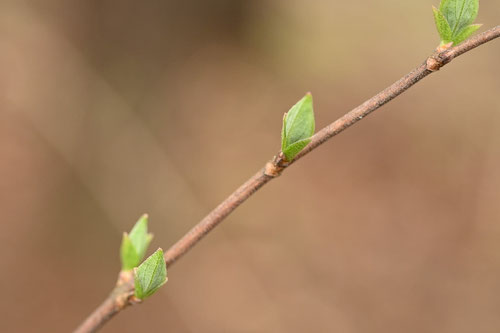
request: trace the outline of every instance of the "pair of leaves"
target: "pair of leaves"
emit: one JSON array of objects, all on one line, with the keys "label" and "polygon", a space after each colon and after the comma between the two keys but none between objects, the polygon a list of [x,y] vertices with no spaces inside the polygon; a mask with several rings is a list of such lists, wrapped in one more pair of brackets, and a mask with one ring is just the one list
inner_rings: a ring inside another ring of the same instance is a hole
[{"label": "pair of leaves", "polygon": [[457,45],[462,42],[474,33],[482,24],[472,24],[477,17],[479,6],[479,0],[442,0],[439,9],[433,7],[434,17],[437,29],[441,38],[441,45],[453,43],[453,45]]},{"label": "pair of leaves", "polygon": [[299,101],[284,115],[282,131],[282,145],[281,149],[287,160],[292,161],[295,156],[303,149],[304,149],[311,140],[310,138],[314,133],[315,127],[315,123],[313,109],[312,95],[309,93]]},{"label": "pair of leaves", "polygon": [[140,263],[144,257],[148,247],[152,239],[153,235],[148,232],[148,215],[143,215],[136,223],[129,234],[124,233],[120,250],[122,265],[122,271],[127,271],[134,270],[135,296],[139,299],[144,299],[155,293],[167,280],[166,266],[162,250],[160,248],[149,257],[141,264]]},{"label": "pair of leaves", "polygon": [[132,270],[135,267],[137,267],[144,257],[148,247],[152,239],[152,234],[148,233],[147,225],[148,223],[148,215],[143,215],[136,223],[128,235],[125,231],[123,235],[120,253],[121,251],[122,271]]}]

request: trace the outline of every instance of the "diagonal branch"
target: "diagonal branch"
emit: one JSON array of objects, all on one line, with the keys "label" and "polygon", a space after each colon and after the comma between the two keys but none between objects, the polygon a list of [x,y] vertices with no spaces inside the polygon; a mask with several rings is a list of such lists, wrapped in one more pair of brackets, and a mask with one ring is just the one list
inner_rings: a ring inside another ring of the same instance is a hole
[{"label": "diagonal branch", "polygon": [[[265,167],[249,179],[198,223],[184,236],[172,246],[168,250],[164,255],[167,267],[171,266],[175,262],[195,245],[232,212],[258,190],[268,182],[281,174],[283,170],[315,149],[334,136],[340,133],[401,94],[405,91],[430,74],[436,71],[457,57],[471,50],[500,36],[500,25],[473,37],[455,47],[450,48],[443,51],[439,50],[430,56],[426,61],[411,72],[387,88],[352,110],[334,122],[322,129],[313,136],[311,142],[290,162],[286,160],[281,152],[265,165]],[[95,310],[75,332],[81,333],[97,331],[101,327],[117,313],[128,305],[134,303],[133,296],[133,283],[128,283],[120,288],[115,290],[104,302],[100,307]]]},{"label": "diagonal branch", "polygon": [[118,313],[130,305],[134,304],[134,288],[133,271],[122,271],[120,273],[115,287],[107,298],[75,329],[73,333],[89,333],[98,331],[105,324]]},{"label": "diagonal branch", "polygon": [[176,261],[241,204],[260,188],[283,171],[286,167],[300,159],[334,136],[340,133],[401,94],[409,88],[433,72],[438,70],[458,56],[500,36],[500,25],[474,37],[457,46],[441,52],[436,52],[427,59],[424,63],[402,78],[384,90],[363,103],[340,118],[322,129],[313,136],[311,142],[291,162],[287,162],[281,153],[270,162],[260,171],[241,186],[196,225],[182,238],[173,245],[165,254],[165,259],[168,267]]}]

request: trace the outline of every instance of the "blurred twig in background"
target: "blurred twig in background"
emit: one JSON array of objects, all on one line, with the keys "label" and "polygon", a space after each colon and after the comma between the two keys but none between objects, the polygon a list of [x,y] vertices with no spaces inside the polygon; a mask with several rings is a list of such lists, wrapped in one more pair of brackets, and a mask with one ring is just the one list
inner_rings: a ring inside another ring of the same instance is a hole
[{"label": "blurred twig in background", "polygon": [[[450,62],[456,57],[469,51],[500,36],[500,25],[469,39],[458,46],[442,51],[437,51],[433,54],[421,65],[386,89],[371,98],[321,130],[312,137],[311,143],[290,162],[286,161],[281,152],[261,170],[254,175],[227,198],[196,225],[183,237],[165,252],[165,263],[170,266],[205,236],[208,232],[214,228],[242,203],[270,180],[280,175],[284,169],[316,148],[326,141],[354,124],[404,92],[422,79]],[[86,332],[94,332],[101,327],[116,314],[129,305],[133,304],[129,296],[133,296],[133,283],[125,282],[120,278],[115,289],[110,295],[81,325],[75,332],[81,333]]]}]

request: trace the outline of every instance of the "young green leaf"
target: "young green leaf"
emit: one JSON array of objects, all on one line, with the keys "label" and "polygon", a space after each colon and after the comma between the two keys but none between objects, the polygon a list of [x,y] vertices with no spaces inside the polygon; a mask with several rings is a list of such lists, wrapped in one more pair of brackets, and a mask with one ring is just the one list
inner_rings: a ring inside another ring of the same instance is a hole
[{"label": "young green leaf", "polygon": [[310,137],[314,134],[315,124],[313,109],[312,95],[309,93],[298,102],[284,115],[282,131],[282,151],[288,161],[291,161],[310,141]]},{"label": "young green leaf", "polygon": [[148,234],[147,231],[148,215],[143,215],[136,223],[129,234],[124,233],[120,250],[122,265],[122,270],[130,270],[138,266],[141,261],[144,257],[148,247],[152,239],[152,234]]},{"label": "young green leaf", "polygon": [[452,41],[455,46],[462,42],[474,33],[479,27],[478,25],[472,25],[477,16],[479,7],[479,0],[442,0],[439,9],[433,8],[436,25],[441,38],[441,46]]},{"label": "young green leaf", "polygon": [[147,230],[148,220],[148,215],[144,213],[136,223],[130,232],[129,236],[132,243],[136,249],[139,256],[139,260],[142,260],[144,257],[148,247],[153,237],[151,233],[148,234],[148,228]]},{"label": "young green leaf", "polygon": [[123,271],[131,270],[139,264],[141,259],[138,254],[127,233],[124,232],[121,245],[120,251],[122,266]]},{"label": "young green leaf", "polygon": [[444,16],[447,20],[451,28],[453,35],[455,35],[464,28],[469,25],[473,23],[477,16],[479,7],[479,0],[442,0],[440,4],[440,10]]},{"label": "young green leaf", "polygon": [[300,140],[287,146],[283,151],[284,154],[290,162],[301,150],[307,146],[311,140],[312,139],[308,138],[306,139]]},{"label": "young green leaf", "polygon": [[134,269],[135,295],[138,298],[142,300],[154,294],[161,286],[167,282],[167,275],[166,266],[162,249],[160,248],[144,261],[141,265]]},{"label": "young green leaf", "polygon": [[444,16],[441,11],[433,6],[434,17],[436,26],[441,39],[441,44],[446,44],[450,42],[452,38],[452,33],[451,28],[448,23],[448,22]]},{"label": "young green leaf", "polygon": [[459,44],[465,40],[475,32],[483,25],[481,24],[473,24],[464,28],[459,34],[454,37],[454,43],[455,45]]},{"label": "young green leaf", "polygon": [[283,121],[282,128],[281,137],[282,141],[281,143],[282,151],[286,145],[286,121],[287,113],[285,113],[283,117]]}]

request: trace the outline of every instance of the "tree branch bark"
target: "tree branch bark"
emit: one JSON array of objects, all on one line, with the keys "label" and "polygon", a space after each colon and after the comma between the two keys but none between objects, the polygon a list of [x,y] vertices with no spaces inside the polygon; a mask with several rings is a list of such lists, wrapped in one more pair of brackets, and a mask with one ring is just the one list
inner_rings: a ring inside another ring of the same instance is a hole
[{"label": "tree branch bark", "polygon": [[[280,175],[285,168],[302,158],[328,140],[356,123],[371,113],[398,96],[424,78],[442,67],[457,57],[471,50],[500,36],[500,25],[473,37],[455,47],[442,51],[436,51],[422,64],[393,84],[349,112],[334,122],[322,129],[313,136],[311,142],[297,155],[293,161],[287,161],[281,152],[221,203],[196,225],[184,236],[166,251],[164,256],[167,267],[169,267],[187,252],[240,205],[264,185],[274,178]],[[95,332],[117,313],[130,304],[134,304],[133,295],[133,283],[129,283],[120,288],[116,287],[112,294],[95,310],[75,332],[81,333],[90,332]]]},{"label": "tree branch bark", "polygon": [[122,271],[120,273],[114,289],[108,297],[82,322],[78,328],[74,330],[74,333],[83,333],[96,332],[107,322],[118,313],[130,305],[137,303],[137,300],[134,299],[134,282],[133,271]]},{"label": "tree branch bark", "polygon": [[260,188],[273,178],[281,174],[283,170],[303,157],[334,136],[340,133],[401,94],[409,88],[430,74],[438,70],[458,56],[500,36],[500,25],[496,27],[473,37],[455,47],[449,49],[442,52],[435,52],[421,65],[393,84],[318,132],[311,138],[311,142],[290,162],[286,161],[281,153],[227,198],[170,248],[165,252],[165,261],[169,267],[184,254],[234,210]]}]

